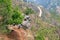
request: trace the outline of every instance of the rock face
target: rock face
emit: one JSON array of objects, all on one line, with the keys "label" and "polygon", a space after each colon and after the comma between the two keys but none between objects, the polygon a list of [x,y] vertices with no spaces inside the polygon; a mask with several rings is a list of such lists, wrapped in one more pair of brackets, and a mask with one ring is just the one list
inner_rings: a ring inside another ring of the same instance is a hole
[{"label": "rock face", "polygon": [[12,31],[9,37],[15,38],[17,40],[27,40],[26,34],[27,35],[26,31],[21,28],[19,29],[14,29],[14,31]]},{"label": "rock face", "polygon": [[34,40],[34,38],[31,31],[29,30],[25,30],[22,28],[18,29],[16,29],[11,33],[12,37],[13,35],[15,39],[16,37],[16,40]]},{"label": "rock face", "polygon": [[[31,31],[27,29],[28,30],[24,30],[23,28],[18,29],[15,27],[16,28],[11,27],[11,30],[14,30],[9,34],[4,36],[4,35],[0,37],[1,38],[5,40],[34,40],[34,37]],[[10,28],[10,27],[9,26],[9,28]]]}]

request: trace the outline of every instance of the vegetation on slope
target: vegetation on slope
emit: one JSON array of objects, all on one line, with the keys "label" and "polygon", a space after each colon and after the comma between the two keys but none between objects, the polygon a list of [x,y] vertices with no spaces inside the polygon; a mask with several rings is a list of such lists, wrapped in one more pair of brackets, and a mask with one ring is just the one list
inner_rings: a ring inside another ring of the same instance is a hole
[{"label": "vegetation on slope", "polygon": [[[37,25],[36,26],[35,28],[34,26],[31,28],[34,33],[35,37],[35,40],[45,40],[47,38],[49,40],[59,40],[59,36],[57,32],[56,32],[58,28],[58,27],[50,24],[43,21],[37,17],[35,21]],[[38,25],[39,25],[39,26],[38,27]]]},{"label": "vegetation on slope", "polygon": [[12,9],[12,5],[11,0],[0,0],[0,15],[1,15],[3,19],[0,23],[0,31],[3,33],[8,32],[6,33],[10,32],[6,29],[6,25],[16,23],[16,24],[20,24],[22,21],[24,17],[23,15],[22,17],[22,13],[17,9],[18,8]]}]

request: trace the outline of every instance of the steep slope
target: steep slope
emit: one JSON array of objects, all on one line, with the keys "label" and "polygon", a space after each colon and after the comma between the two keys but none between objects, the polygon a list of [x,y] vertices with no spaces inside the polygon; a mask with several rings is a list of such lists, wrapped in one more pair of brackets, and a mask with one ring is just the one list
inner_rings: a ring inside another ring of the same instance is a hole
[{"label": "steep slope", "polygon": [[[32,30],[35,36],[35,40],[42,40],[46,39],[51,40],[59,40],[60,36],[59,37],[60,33],[59,35],[60,30],[59,32],[58,29],[58,27],[54,25],[50,24],[49,23],[44,21],[37,16],[33,14],[31,15],[30,15],[32,20],[31,24],[32,26],[31,30]],[[56,32],[58,31],[58,33]]]},{"label": "steep slope", "polygon": [[59,24],[60,24],[59,20],[58,22],[59,18],[58,20],[59,16],[55,14],[54,16],[54,13],[50,13],[48,10],[43,7],[40,7],[42,11],[42,14],[41,19],[46,22],[53,25],[57,26],[60,26]]},{"label": "steep slope", "polygon": [[33,32],[36,38],[34,39],[38,40],[42,40],[46,39],[51,40],[59,40],[60,36],[59,37],[60,33],[60,30],[57,29],[60,29],[59,25],[60,27],[60,23],[53,17],[53,14],[52,14],[43,7],[41,7],[42,12],[42,16],[40,17],[39,18],[38,13],[34,14],[32,14],[30,15],[31,19],[32,23],[31,21],[32,28],[31,29]]}]

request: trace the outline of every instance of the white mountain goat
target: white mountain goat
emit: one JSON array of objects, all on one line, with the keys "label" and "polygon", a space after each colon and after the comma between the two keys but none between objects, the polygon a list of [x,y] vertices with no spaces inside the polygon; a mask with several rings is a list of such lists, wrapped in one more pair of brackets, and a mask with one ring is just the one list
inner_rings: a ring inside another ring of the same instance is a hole
[{"label": "white mountain goat", "polygon": [[30,17],[26,15],[22,23],[23,24],[19,24],[19,28],[22,27],[25,29],[27,28],[28,30],[30,27],[30,21],[31,21]]}]

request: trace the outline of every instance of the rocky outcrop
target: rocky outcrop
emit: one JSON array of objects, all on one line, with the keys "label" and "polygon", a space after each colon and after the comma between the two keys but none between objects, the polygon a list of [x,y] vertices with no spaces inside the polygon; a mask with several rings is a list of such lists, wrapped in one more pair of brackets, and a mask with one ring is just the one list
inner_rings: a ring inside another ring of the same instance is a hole
[{"label": "rocky outcrop", "polygon": [[11,35],[15,37],[13,38],[16,38],[16,40],[34,40],[34,37],[31,31],[27,29],[28,30],[25,30],[22,28],[18,29],[14,29],[13,33],[12,31],[10,37]]},{"label": "rocky outcrop", "polygon": [[16,25],[15,27],[13,26],[11,27],[10,25],[9,29],[14,31],[9,32],[11,33],[10,34],[3,36],[5,35],[0,36],[0,39],[7,40],[34,40],[34,37],[31,31],[27,29],[25,30],[22,28],[18,29]]}]

